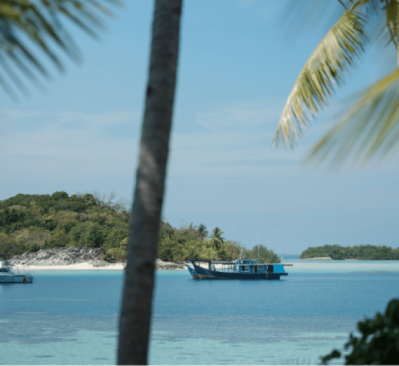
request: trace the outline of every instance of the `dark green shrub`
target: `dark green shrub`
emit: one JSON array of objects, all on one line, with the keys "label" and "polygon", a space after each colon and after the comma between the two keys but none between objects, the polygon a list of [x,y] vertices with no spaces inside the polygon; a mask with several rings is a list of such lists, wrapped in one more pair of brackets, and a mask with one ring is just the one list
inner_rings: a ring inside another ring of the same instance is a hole
[{"label": "dark green shrub", "polygon": [[[395,365],[399,364],[399,299],[392,299],[389,303],[384,314],[377,313],[375,317],[370,319],[366,319],[358,323],[358,329],[362,336],[357,337],[350,333],[349,341],[345,345],[345,349],[351,352],[344,356],[346,365]],[[342,357],[341,352],[335,350],[321,359],[324,365],[333,359]]]},{"label": "dark green shrub", "polygon": [[53,193],[51,197],[55,200],[64,200],[68,198],[68,194],[66,192],[62,191],[58,191],[58,192]]},{"label": "dark green shrub", "polygon": [[51,236],[45,243],[44,248],[47,249],[55,248],[66,247],[70,241],[70,237],[63,231],[61,231]]}]

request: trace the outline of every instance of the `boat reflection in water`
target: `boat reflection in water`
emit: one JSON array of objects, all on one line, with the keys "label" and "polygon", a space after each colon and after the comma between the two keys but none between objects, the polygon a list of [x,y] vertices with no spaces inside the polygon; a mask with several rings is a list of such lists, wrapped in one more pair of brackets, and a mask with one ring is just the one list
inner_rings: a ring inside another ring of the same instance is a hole
[{"label": "boat reflection in water", "polygon": [[[203,259],[193,260],[190,261],[192,267],[188,264],[186,264],[191,276],[195,279],[229,279],[262,280],[278,280],[282,276],[286,276],[289,274],[284,271],[284,264],[268,263],[259,263],[259,259],[243,259],[239,259],[231,262],[221,261],[201,260]],[[208,269],[202,267],[197,264],[200,262],[208,263]],[[219,268],[215,268],[217,264]]]}]

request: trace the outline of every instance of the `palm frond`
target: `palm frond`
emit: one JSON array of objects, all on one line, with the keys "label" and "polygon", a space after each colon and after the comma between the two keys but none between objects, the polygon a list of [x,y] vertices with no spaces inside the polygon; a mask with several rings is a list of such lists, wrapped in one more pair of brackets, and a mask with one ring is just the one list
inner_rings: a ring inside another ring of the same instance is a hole
[{"label": "palm frond", "polygon": [[380,10],[381,6],[381,0],[349,0],[348,3],[347,8],[351,10],[355,10],[362,9],[363,13],[368,14],[374,14],[378,12]]},{"label": "palm frond", "polygon": [[294,146],[296,142],[297,136],[302,137],[302,130],[308,126],[308,114],[314,115],[324,106],[336,87],[344,82],[344,77],[349,66],[353,65],[363,50],[366,39],[364,28],[366,23],[361,13],[356,11],[346,11],[328,32],[313,52],[300,73],[289,96],[282,113],[273,143],[274,147],[280,142]]},{"label": "palm frond", "polygon": [[[65,21],[72,22],[91,36],[96,37],[103,26],[102,15],[113,15],[106,3],[110,5],[121,5],[120,0],[1,0],[0,5],[0,62],[0,72],[3,76],[0,83],[10,94],[12,90],[11,85],[23,90],[25,84],[15,73],[22,73],[37,84],[37,75],[48,78],[49,74],[37,54],[43,54],[62,72],[64,68],[61,59],[57,54],[55,44],[65,54],[76,62],[80,60],[80,52],[65,26]],[[10,64],[15,70],[10,70]],[[33,52],[36,47],[39,51]]]},{"label": "palm frond", "polygon": [[398,41],[398,30],[399,22],[398,15],[399,5],[397,1],[395,0],[386,0],[385,2],[385,6],[384,8],[386,16],[386,28],[389,32],[390,36],[389,42],[392,41],[397,47]]},{"label": "palm frond", "polygon": [[349,161],[355,165],[364,165],[376,157],[383,159],[392,158],[399,148],[398,142],[399,138],[399,69],[397,69],[357,96],[357,101],[347,112],[341,121],[335,126],[315,145],[307,159],[308,162],[319,164],[331,157],[331,163],[338,167]]}]

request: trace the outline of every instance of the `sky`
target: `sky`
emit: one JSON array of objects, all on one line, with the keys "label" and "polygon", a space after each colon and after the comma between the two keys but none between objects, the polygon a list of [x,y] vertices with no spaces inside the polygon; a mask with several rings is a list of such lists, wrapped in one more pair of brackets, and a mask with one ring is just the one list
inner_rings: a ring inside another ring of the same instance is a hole
[{"label": "sky", "polygon": [[[308,247],[329,244],[351,245],[370,244],[398,247],[399,175],[396,165],[374,165],[363,170],[348,169],[332,172],[322,167],[316,170],[304,164],[304,158],[314,144],[337,120],[337,111],[346,98],[391,71],[395,65],[395,54],[392,46],[383,50],[370,46],[356,68],[351,69],[345,86],[339,89],[326,109],[320,113],[296,148],[270,148],[286,99],[303,65],[334,21],[333,16],[322,14],[308,18],[298,10],[287,10],[290,1],[254,0],[185,0],[183,7],[178,77],[163,215],[173,226],[205,224],[210,232],[216,226],[224,231],[224,237],[252,248],[258,241],[279,254],[299,254]],[[51,80],[43,82],[44,91],[27,82],[30,95],[14,101],[0,89],[0,200],[22,193],[27,194],[51,194],[55,191],[117,193],[118,197],[132,199],[147,79],[153,0],[125,0],[125,7],[114,9],[116,16],[105,21],[107,28],[98,41],[69,26],[83,56],[83,62],[78,66],[64,57],[66,72],[60,75],[50,64]]]}]

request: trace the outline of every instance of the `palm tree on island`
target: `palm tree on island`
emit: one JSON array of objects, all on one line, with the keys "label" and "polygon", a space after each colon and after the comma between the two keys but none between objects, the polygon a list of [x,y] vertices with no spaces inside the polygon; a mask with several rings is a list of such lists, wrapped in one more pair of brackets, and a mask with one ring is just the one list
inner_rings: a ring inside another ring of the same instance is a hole
[{"label": "palm tree on island", "polygon": [[210,235],[210,239],[211,239],[217,251],[219,249],[219,245],[224,243],[225,237],[224,239],[221,235],[225,233],[220,229],[221,228],[215,227],[213,230],[212,234]]},{"label": "palm tree on island", "polygon": [[208,235],[208,231],[205,225],[204,224],[200,224],[197,230],[198,231],[198,235],[202,242]]}]

